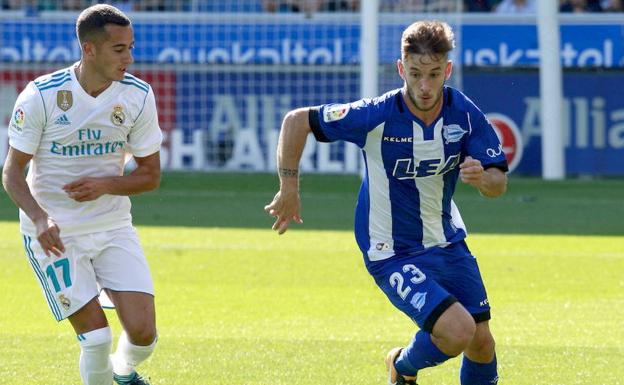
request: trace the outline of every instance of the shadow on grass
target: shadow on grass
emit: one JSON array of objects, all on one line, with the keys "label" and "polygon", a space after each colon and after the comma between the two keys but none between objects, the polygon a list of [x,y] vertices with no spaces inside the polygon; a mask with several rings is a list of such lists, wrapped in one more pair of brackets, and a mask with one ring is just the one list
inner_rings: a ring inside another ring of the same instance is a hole
[{"label": "shadow on grass", "polygon": [[[483,198],[470,186],[459,183],[455,198],[470,232],[477,233],[560,234],[599,235],[624,235],[624,180],[572,180],[556,182],[547,182],[537,179],[525,179],[511,176],[507,194],[500,198],[492,199]],[[163,174],[162,184],[158,191],[132,197],[134,223],[138,225],[208,227],[270,228],[274,220],[262,209],[273,198],[278,186],[277,176],[270,174],[238,173],[170,173]],[[301,225],[293,225],[293,228],[337,230],[351,230],[360,178],[356,176],[328,175],[303,175],[301,182],[302,213],[305,223]],[[16,208],[5,194],[0,194],[0,220],[17,220]]]}]

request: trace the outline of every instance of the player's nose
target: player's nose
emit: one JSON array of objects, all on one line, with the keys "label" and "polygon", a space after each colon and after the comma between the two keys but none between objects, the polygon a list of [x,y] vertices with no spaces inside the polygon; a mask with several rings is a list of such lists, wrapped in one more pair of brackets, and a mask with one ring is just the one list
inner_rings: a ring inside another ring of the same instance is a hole
[{"label": "player's nose", "polygon": [[127,65],[133,64],[134,60],[133,56],[131,52],[129,52],[125,55],[124,59],[124,63]]}]

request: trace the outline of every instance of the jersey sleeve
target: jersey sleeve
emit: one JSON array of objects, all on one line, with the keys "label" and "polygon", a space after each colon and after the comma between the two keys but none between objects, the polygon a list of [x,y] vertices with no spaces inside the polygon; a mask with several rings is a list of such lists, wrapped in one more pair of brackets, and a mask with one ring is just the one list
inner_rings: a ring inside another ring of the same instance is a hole
[{"label": "jersey sleeve", "polygon": [[476,107],[469,112],[468,120],[469,118],[470,132],[467,142],[467,155],[479,160],[485,169],[495,167],[500,169],[505,172],[509,171],[505,155],[501,143],[492,126],[485,116],[479,109]]},{"label": "jersey sleeve", "polygon": [[129,148],[132,155],[139,157],[145,157],[155,153],[160,150],[162,139],[162,133],[159,126],[155,98],[152,88],[150,87],[147,95],[145,101],[143,108],[130,132],[128,140]]},{"label": "jersey sleeve", "polygon": [[30,82],[17,98],[8,127],[9,145],[17,150],[31,155],[35,155],[39,146],[44,127],[46,123],[46,113],[43,99],[41,94],[34,83]]},{"label": "jersey sleeve", "polygon": [[381,105],[370,99],[362,99],[355,102],[344,104],[327,104],[316,107],[311,107],[309,115],[309,122],[316,139],[321,142],[333,142],[338,140],[342,140],[353,143],[361,147],[365,145],[367,134],[383,120],[383,116]]}]

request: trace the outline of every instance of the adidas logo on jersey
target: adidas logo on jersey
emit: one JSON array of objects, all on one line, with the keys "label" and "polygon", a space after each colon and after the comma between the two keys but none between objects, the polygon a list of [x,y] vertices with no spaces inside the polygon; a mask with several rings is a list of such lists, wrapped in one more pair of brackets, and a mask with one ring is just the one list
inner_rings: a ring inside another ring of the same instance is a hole
[{"label": "adidas logo on jersey", "polygon": [[65,114],[61,115],[54,123],[60,125],[70,125],[71,123]]}]

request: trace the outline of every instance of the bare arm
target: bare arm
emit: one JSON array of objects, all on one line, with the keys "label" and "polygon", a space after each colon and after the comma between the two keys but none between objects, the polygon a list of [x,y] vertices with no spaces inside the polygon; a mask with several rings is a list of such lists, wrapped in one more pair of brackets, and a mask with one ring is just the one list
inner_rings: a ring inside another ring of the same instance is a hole
[{"label": "bare arm", "polygon": [[460,177],[463,182],[471,185],[478,189],[483,196],[494,198],[506,193],[507,183],[507,176],[502,170],[493,167],[486,170],[485,171],[480,161],[472,158],[468,156],[460,166]]},{"label": "bare arm", "polygon": [[37,234],[37,238],[47,256],[53,253],[57,256],[61,256],[61,253],[65,251],[64,246],[60,238],[60,230],[54,221],[43,209],[34,198],[25,180],[24,171],[28,162],[32,159],[32,155],[20,151],[10,147],[3,169],[2,178],[3,185],[9,196],[18,207],[32,220],[36,227]]},{"label": "bare arm", "polygon": [[299,178],[299,164],[308,135],[311,131],[309,123],[309,108],[301,108],[288,113],[283,120],[277,148],[277,164],[280,183],[280,189],[271,203],[265,206],[265,212],[277,218],[272,228],[282,234],[287,230],[291,220],[299,223],[303,222],[300,215]]},{"label": "bare arm", "polygon": [[69,197],[79,202],[89,201],[94,200],[105,194],[116,195],[132,195],[156,189],[160,184],[161,173],[159,151],[146,157],[135,157],[137,168],[127,175],[122,176],[100,177],[84,177],[63,186]]}]

